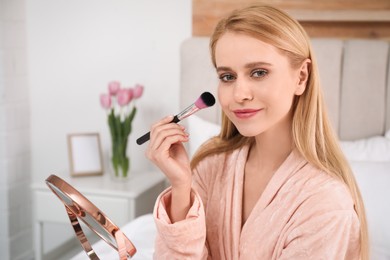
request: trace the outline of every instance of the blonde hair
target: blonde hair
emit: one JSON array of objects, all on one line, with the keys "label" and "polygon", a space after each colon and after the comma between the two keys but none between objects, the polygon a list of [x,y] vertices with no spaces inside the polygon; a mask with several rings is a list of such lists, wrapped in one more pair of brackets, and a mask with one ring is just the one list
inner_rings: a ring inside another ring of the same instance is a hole
[{"label": "blonde hair", "polygon": [[[307,161],[324,171],[342,180],[348,187],[355,204],[355,210],[360,221],[360,251],[361,259],[369,259],[369,249],[367,225],[363,201],[351,169],[339,145],[338,139],[331,126],[325,107],[320,85],[316,60],[314,56],[308,35],[299,23],[284,12],[273,7],[261,5],[253,5],[233,12],[219,22],[216,27],[210,41],[210,47],[212,62],[216,67],[215,48],[220,37],[228,31],[246,34],[259,39],[276,47],[288,57],[293,67],[299,67],[305,59],[311,59],[311,66],[306,89],[301,96],[295,96],[293,104],[293,111],[292,130],[294,143],[297,149]],[[255,138],[242,136],[226,115],[222,112],[222,127],[219,135],[205,143],[197,152],[191,162],[192,169],[204,158],[215,153],[230,152],[243,145],[253,143]]]}]

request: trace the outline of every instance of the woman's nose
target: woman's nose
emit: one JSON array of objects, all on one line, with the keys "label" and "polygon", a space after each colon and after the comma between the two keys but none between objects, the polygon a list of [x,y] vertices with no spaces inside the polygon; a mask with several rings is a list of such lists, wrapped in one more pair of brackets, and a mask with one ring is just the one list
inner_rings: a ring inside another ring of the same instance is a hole
[{"label": "woman's nose", "polygon": [[245,101],[252,100],[253,98],[253,94],[250,87],[249,83],[241,80],[242,81],[237,80],[234,89],[234,97],[235,101],[239,103]]}]

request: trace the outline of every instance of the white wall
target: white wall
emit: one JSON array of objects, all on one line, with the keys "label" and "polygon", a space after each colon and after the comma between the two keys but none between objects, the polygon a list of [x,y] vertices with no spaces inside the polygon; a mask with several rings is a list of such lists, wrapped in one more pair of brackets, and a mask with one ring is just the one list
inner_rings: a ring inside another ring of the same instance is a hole
[{"label": "white wall", "polygon": [[[0,233],[0,259],[9,259],[9,239],[8,224],[8,217],[9,213],[8,208],[8,189],[6,160],[7,156],[5,142],[6,144],[6,135],[7,131],[6,124],[6,113],[5,98],[4,59],[4,36],[3,38],[4,30],[4,23],[3,19],[0,19],[0,227],[3,227]],[[0,17],[3,18],[4,14],[4,5],[3,0],[0,0]]]},{"label": "white wall", "polygon": [[32,259],[32,243],[31,200],[30,183],[31,179],[30,170],[30,134],[29,91],[27,82],[26,55],[26,33],[25,0],[0,0],[0,228],[0,259]]},{"label": "white wall", "polygon": [[31,177],[30,172],[30,136],[29,91],[27,82],[26,55],[26,33],[25,0],[0,0],[0,177],[0,259],[31,259],[32,251],[31,193],[30,186]]},{"label": "white wall", "polygon": [[65,176],[69,174],[66,138],[67,133],[88,132],[100,132],[102,140],[103,151],[107,153],[109,137],[105,114],[99,103],[99,93],[106,91],[106,84],[112,80],[118,80],[128,85],[139,83],[146,85],[144,95],[138,102],[138,113],[134,121],[130,144],[131,144],[132,170],[147,169],[152,167],[144,156],[145,146],[135,145],[135,139],[147,131],[152,123],[165,115],[179,112],[178,98],[179,80],[179,51],[180,43],[191,35],[191,0],[139,0],[27,0],[28,69],[31,100],[31,124],[32,170],[33,181],[43,181],[51,172]]}]

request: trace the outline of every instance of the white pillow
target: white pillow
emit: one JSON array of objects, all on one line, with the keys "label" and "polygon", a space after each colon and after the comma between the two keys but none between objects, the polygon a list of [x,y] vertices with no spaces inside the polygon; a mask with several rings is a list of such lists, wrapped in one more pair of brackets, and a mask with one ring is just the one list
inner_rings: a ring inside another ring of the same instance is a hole
[{"label": "white pillow", "polygon": [[390,139],[390,129],[386,132],[385,137],[389,139]]},{"label": "white pillow", "polygon": [[343,150],[346,156],[349,161],[370,161],[377,162],[390,161],[390,139],[383,136],[377,136],[368,138],[351,141],[341,141],[340,143]]},{"label": "white pillow", "polygon": [[188,146],[189,150],[188,150],[190,158],[193,156],[196,151],[200,146],[202,144],[210,138],[219,134],[221,128],[219,124],[216,124],[203,119],[195,115],[192,115],[186,119],[187,121],[187,131],[189,134],[189,141]]},{"label": "white pillow", "polygon": [[362,195],[365,206],[369,230],[372,255],[372,259],[390,259],[390,222],[388,221],[390,214],[390,203],[386,202],[390,196],[390,189],[388,188],[390,181],[390,162],[359,162],[355,161],[350,163]]}]

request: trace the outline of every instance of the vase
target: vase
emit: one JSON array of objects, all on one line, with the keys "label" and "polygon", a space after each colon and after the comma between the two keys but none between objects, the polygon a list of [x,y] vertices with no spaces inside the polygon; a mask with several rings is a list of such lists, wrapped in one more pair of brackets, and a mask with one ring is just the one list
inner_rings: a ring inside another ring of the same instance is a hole
[{"label": "vase", "polygon": [[110,169],[109,169],[111,177],[114,181],[127,181],[130,179],[131,173],[130,175],[131,169],[131,159],[127,150],[127,142],[127,137],[126,140],[122,140],[122,142],[113,142],[111,146],[111,149],[109,155],[109,161]]}]

